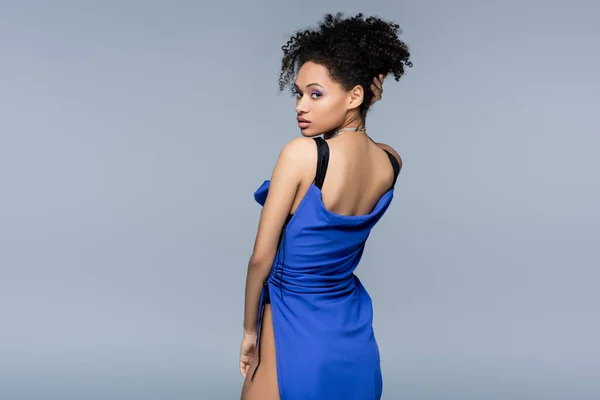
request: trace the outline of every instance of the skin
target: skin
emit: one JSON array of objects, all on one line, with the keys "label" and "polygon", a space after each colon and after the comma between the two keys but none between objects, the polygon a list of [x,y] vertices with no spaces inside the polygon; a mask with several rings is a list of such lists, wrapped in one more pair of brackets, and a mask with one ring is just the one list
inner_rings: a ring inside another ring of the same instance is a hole
[{"label": "skin", "polygon": [[[308,61],[299,69],[296,79],[296,115],[311,121],[309,126],[300,129],[302,136],[292,139],[282,148],[272,173],[269,192],[261,213],[252,254],[248,263],[246,283],[243,334],[240,353],[240,371],[245,380],[241,399],[248,400],[256,398],[265,400],[278,398],[274,342],[270,305],[266,305],[261,343],[261,367],[253,382],[248,381],[256,364],[256,324],[263,284],[270,272],[276,253],[280,234],[287,215],[295,212],[314,177],[317,159],[315,143],[311,138],[339,128],[363,126],[364,122],[358,110],[364,96],[364,89],[359,84],[347,92],[329,76],[327,67]],[[387,149],[401,162],[400,156],[389,146],[375,142],[363,132],[347,132],[328,141],[331,153],[330,164],[323,188],[323,202],[328,210],[345,215],[359,215],[368,213],[389,187],[393,178],[393,173],[388,157],[381,149]],[[371,88],[375,94],[374,102],[381,100],[384,75],[375,78]]]}]

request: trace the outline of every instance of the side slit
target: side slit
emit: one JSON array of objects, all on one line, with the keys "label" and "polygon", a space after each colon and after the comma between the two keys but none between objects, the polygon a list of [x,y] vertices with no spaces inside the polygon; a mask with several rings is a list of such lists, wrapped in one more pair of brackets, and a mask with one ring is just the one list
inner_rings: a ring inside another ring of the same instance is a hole
[{"label": "side slit", "polygon": [[[256,373],[260,365],[261,359],[261,355],[260,355],[262,344],[262,336],[264,317],[264,309],[266,304],[270,304],[270,297],[268,277],[263,283],[263,291],[259,309],[259,314],[257,330],[257,364],[249,381],[253,382]],[[287,216],[281,231],[278,244],[276,256],[274,263],[275,267],[275,274],[277,274],[279,259],[279,254],[281,250],[282,243],[285,239],[285,235],[287,227],[292,218],[295,213],[289,213]],[[283,299],[283,259],[282,261],[279,282],[281,294],[281,298]],[[279,382],[279,359],[276,352],[276,366],[278,377],[278,391],[281,391],[281,387]],[[273,321],[273,331],[275,332],[275,325]],[[277,348],[276,343],[276,337],[275,340],[275,348]],[[274,271],[272,269],[269,275]]]},{"label": "side slit", "polygon": [[257,364],[255,369],[250,380],[252,383],[256,373],[260,365],[261,359],[260,353],[262,345],[262,336],[264,317],[264,313],[265,305],[271,301],[268,301],[270,297],[269,292],[268,282],[266,280],[263,284],[263,299],[261,299],[260,314],[258,329],[257,336]]},{"label": "side slit", "polygon": [[276,327],[275,316],[276,312],[273,311],[273,307],[271,307],[272,311],[271,314],[271,318],[273,329],[273,337],[275,352],[275,360],[277,380],[278,392],[281,400],[283,398],[283,394],[282,387],[283,387],[281,378],[282,374],[281,372],[280,357],[278,346],[278,336]]}]

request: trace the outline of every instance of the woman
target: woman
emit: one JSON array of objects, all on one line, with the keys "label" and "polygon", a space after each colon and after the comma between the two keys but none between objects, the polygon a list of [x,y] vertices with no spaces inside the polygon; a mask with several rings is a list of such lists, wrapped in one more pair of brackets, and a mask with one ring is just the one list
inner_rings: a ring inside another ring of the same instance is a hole
[{"label": "woman", "polygon": [[362,14],[345,19],[339,14],[327,15],[316,29],[299,31],[282,48],[284,54],[279,82],[281,91],[289,83],[296,98],[297,120],[302,136],[291,140],[281,151],[270,179],[263,182],[253,195],[263,207],[253,251],[247,270],[243,340],[241,345],[240,370],[245,379],[242,391],[242,400],[298,399],[349,400],[380,399],[383,387],[379,352],[372,325],[372,303],[367,292],[353,272],[360,261],[369,232],[386,211],[392,200],[396,180],[402,164],[399,154],[389,145],[374,142],[367,134],[365,124],[368,108],[381,95],[383,77],[391,72],[398,81],[410,64],[407,46],[398,39],[399,26],[374,17],[363,18]]}]

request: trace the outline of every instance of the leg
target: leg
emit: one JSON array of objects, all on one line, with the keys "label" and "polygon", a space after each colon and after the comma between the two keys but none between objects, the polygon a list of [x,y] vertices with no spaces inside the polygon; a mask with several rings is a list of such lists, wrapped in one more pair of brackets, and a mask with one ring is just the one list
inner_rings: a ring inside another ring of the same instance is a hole
[{"label": "leg", "polygon": [[242,390],[241,400],[280,400],[279,394],[277,376],[276,359],[274,333],[272,319],[271,304],[265,304],[261,333],[261,337],[259,341],[261,358],[260,367],[254,376],[253,382],[250,380],[257,365],[257,358],[254,357],[245,379]]}]

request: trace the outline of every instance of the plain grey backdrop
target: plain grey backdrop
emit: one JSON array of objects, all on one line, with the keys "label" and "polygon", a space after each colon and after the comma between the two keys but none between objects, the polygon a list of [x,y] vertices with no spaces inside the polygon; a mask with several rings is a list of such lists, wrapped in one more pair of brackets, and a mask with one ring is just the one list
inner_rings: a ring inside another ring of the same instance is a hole
[{"label": "plain grey backdrop", "polygon": [[405,161],[391,208],[373,231],[357,273],[374,299],[375,331],[381,349],[385,399],[600,399],[599,291],[600,241],[600,127],[599,5],[591,1],[262,1],[54,1],[0,1],[0,399],[237,399],[243,382],[238,367],[245,275],[260,211],[251,194],[270,174],[280,148],[297,134],[293,96],[276,92],[282,46],[295,31],[317,23],[327,11],[376,15],[399,23],[415,64],[399,82],[386,79],[383,100],[375,105],[368,120],[369,135],[396,148]]}]

